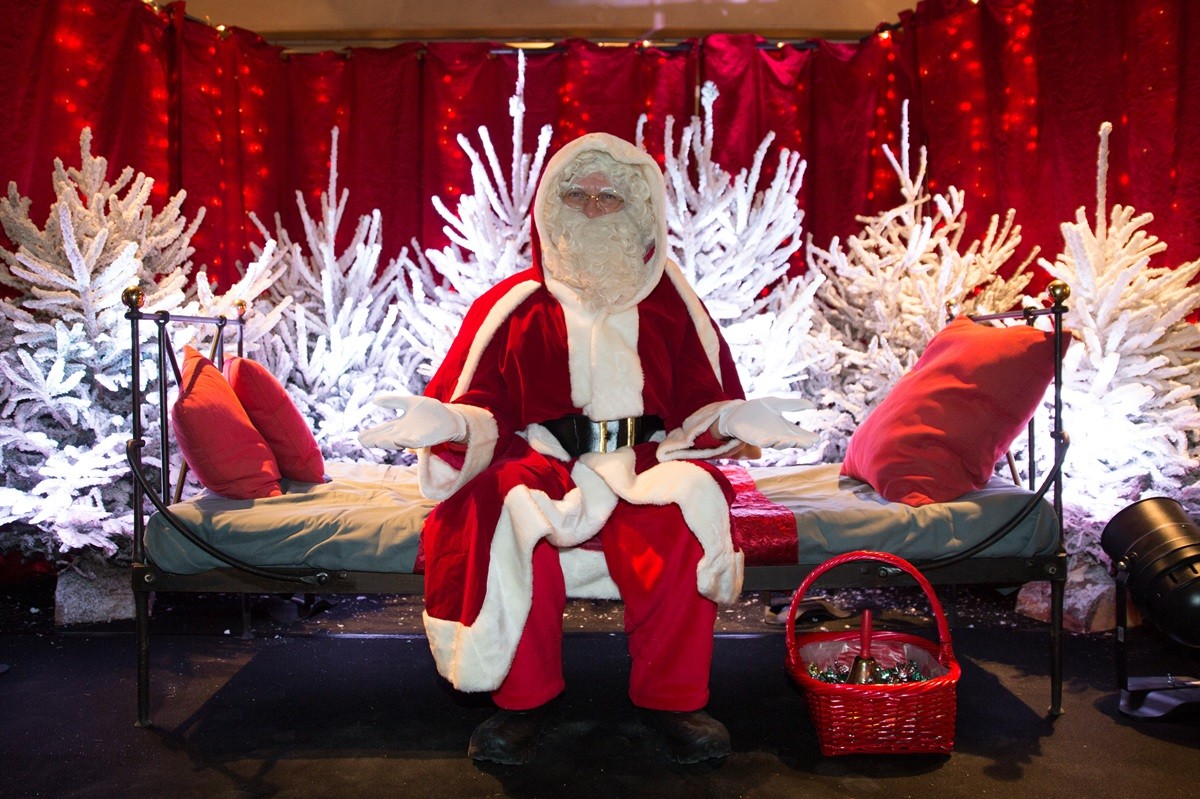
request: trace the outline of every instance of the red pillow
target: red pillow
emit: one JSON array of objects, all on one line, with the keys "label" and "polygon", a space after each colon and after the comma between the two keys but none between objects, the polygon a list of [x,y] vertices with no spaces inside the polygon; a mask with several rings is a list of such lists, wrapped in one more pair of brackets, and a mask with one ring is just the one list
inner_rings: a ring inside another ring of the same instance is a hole
[{"label": "red pillow", "polygon": [[917,362],[851,436],[841,473],[868,483],[884,498],[914,506],[948,501],[986,485],[999,461],[1036,411],[1054,375],[1054,335],[1028,326],[989,327],[960,316],[935,335]]},{"label": "red pillow", "polygon": [[246,358],[234,357],[225,362],[224,374],[245,411],[272,451],[283,476],[296,481],[315,483],[324,482],[324,463],[320,448],[309,426],[282,385],[267,369],[257,362]]},{"label": "red pillow", "polygon": [[275,458],[263,437],[256,429],[232,389],[210,360],[191,347],[186,347],[180,391],[171,411],[171,422],[178,445],[189,467],[203,486],[222,496],[237,499],[249,499],[281,495],[280,474]]}]

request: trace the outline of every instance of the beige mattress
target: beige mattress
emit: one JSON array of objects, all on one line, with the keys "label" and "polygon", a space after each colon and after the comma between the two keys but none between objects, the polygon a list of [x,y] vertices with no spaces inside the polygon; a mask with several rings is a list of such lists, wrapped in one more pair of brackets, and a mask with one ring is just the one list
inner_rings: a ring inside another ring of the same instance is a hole
[{"label": "beige mattress", "polygon": [[[259,500],[231,500],[204,492],[171,508],[192,530],[235,558],[261,566],[317,568],[375,572],[411,572],[415,560],[422,522],[434,503],[420,495],[414,467],[356,463],[327,463],[328,483],[312,485],[283,481],[285,495]],[[838,475],[839,463],[813,466],[748,468],[758,490],[769,499],[792,510],[798,527],[798,563],[819,564],[834,554],[861,549],[885,550],[910,560],[921,560],[959,551],[979,541],[1018,512],[1031,494],[996,476],[982,491],[972,492],[952,502],[914,508],[882,499],[870,486]],[[187,575],[223,565],[187,541],[158,513],[148,520],[145,539],[150,560],[166,571]],[[1057,531],[1053,508],[1045,501],[1015,532],[985,551],[988,556],[1027,556],[1054,551]]]}]

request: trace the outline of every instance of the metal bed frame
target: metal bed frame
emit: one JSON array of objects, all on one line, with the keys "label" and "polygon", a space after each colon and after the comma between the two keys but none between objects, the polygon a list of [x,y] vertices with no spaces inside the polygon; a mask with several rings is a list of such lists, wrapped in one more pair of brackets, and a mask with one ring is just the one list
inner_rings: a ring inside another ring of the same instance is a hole
[{"label": "metal bed frame", "polygon": [[[423,574],[265,568],[238,560],[204,540],[172,513],[166,498],[180,499],[185,474],[181,474],[173,492],[170,464],[172,438],[168,410],[170,384],[179,382],[180,373],[169,331],[169,324],[211,325],[216,331],[210,356],[219,369],[223,363],[229,329],[233,328],[237,355],[243,355],[245,306],[239,306],[237,318],[172,315],[166,311],[143,313],[144,295],[136,286],[122,294],[132,338],[131,399],[132,436],[125,446],[132,476],[134,520],[132,580],[137,648],[137,725],[150,727],[149,598],[153,592],[195,592],[240,594],[245,631],[250,629],[248,598],[252,595],[288,593],[359,594],[423,594]],[[1017,585],[1035,581],[1050,582],[1050,716],[1061,715],[1063,671],[1063,610],[1067,565],[1063,531],[1061,467],[1070,441],[1062,425],[1062,369],[1060,357],[1055,359],[1051,426],[1055,458],[1039,482],[1035,474],[1034,422],[1028,426],[1030,499],[1019,513],[977,544],[955,555],[914,564],[933,585],[984,584]],[[164,571],[148,559],[144,538],[148,502],[183,538],[227,565],[197,574],[177,574]],[[1011,532],[1031,514],[1051,489],[1057,527],[1057,547],[1052,553],[1031,557],[986,557],[985,549]],[[158,405],[159,474],[152,475],[145,460],[144,407],[148,399],[141,387],[142,324],[154,324],[157,371],[160,377],[154,390]],[[822,576],[821,585],[829,587],[873,587],[912,584],[912,579],[898,568],[856,562],[834,569]],[[771,592],[791,592],[821,563],[746,567],[743,591],[762,593],[766,602]],[[1064,336],[1062,321],[1070,291],[1066,284],[1057,280],[1048,287],[1052,305],[972,318],[981,322],[1021,319],[1032,325],[1038,317],[1050,316],[1053,321],[1055,352],[1061,354]]]}]

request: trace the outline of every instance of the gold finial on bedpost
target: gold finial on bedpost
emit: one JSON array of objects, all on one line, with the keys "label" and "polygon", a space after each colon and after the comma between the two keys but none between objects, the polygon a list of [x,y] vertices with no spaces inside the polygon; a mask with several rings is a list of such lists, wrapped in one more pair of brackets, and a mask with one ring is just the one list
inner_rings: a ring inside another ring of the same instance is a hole
[{"label": "gold finial on bedpost", "polygon": [[239,319],[244,317],[247,311],[247,302],[243,299],[237,299],[234,304]]},{"label": "gold finial on bedpost", "polygon": [[122,303],[131,311],[140,309],[144,304],[145,299],[143,290],[139,285],[130,286],[123,290],[121,297]]},{"label": "gold finial on bedpost", "polygon": [[1070,286],[1066,282],[1059,280],[1055,280],[1047,285],[1047,292],[1056,305],[1064,304],[1071,294]]}]

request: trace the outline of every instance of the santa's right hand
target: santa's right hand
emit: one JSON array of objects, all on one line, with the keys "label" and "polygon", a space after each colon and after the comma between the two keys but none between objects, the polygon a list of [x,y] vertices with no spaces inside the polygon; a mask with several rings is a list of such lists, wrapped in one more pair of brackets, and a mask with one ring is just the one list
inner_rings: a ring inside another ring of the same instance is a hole
[{"label": "santa's right hand", "polygon": [[374,398],[373,402],[381,406],[395,409],[400,414],[398,418],[359,432],[359,440],[364,446],[392,449],[427,447],[448,442],[461,442],[467,440],[467,424],[464,416],[447,405],[429,397],[386,394]]}]

